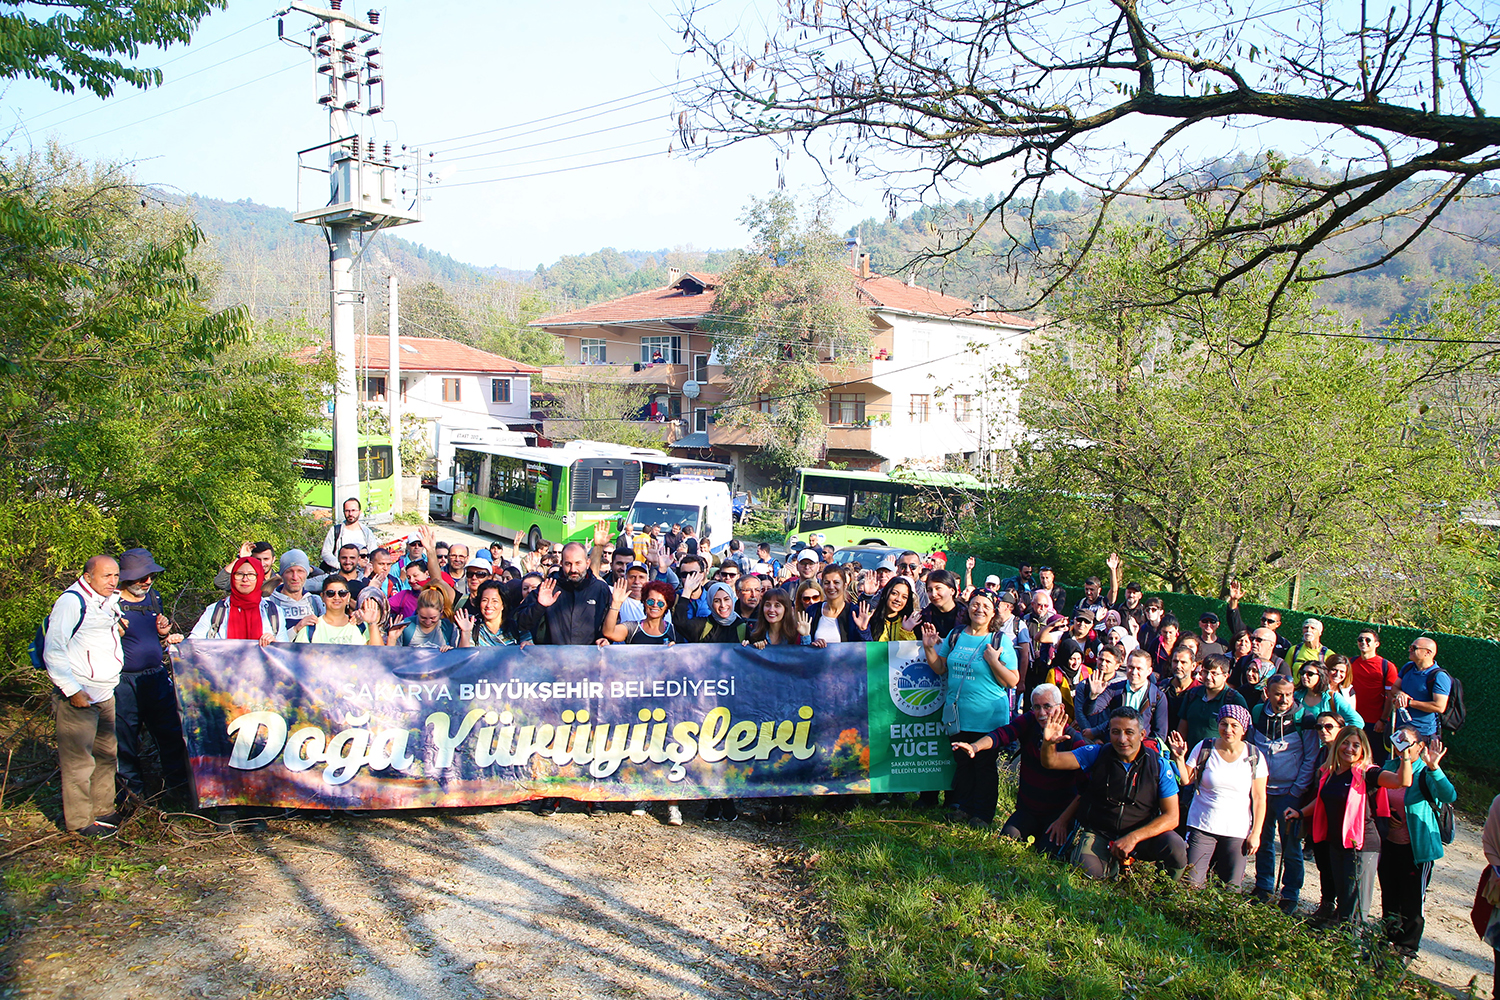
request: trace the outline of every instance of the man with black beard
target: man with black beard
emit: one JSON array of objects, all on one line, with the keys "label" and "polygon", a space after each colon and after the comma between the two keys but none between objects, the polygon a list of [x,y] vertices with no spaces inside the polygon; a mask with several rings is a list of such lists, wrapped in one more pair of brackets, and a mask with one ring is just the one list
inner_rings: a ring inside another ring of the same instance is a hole
[{"label": "man with black beard", "polygon": [[593,574],[590,568],[588,550],[581,544],[573,542],[563,546],[560,570],[541,584],[528,601],[528,608],[523,608],[522,623],[535,643],[562,645],[593,645],[602,635],[601,627],[611,603],[612,594],[610,586]]},{"label": "man with black beard", "polygon": [[[542,582],[528,598],[519,615],[524,635],[539,644],[570,645],[594,645],[602,636],[602,624],[612,604],[612,589],[590,570],[590,551],[578,542],[570,542],[562,548],[560,570]],[[539,800],[538,814],[544,816],[556,814],[561,802],[560,797]],[[596,811],[594,803],[587,803],[586,810],[590,815]]]}]

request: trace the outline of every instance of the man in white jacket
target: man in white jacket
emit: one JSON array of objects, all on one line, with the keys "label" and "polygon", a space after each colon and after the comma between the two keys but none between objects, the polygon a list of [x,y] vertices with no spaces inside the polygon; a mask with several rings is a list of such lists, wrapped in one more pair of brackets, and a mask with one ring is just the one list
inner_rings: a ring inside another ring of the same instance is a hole
[{"label": "man in white jacket", "polygon": [[54,689],[52,699],[59,750],[64,818],[68,830],[88,838],[113,837],[121,818],[115,807],[116,744],[114,691],[122,671],[121,616],[117,591],[120,572],[116,560],[100,554],[88,560],[81,578],[58,597],[49,616],[43,656]]}]

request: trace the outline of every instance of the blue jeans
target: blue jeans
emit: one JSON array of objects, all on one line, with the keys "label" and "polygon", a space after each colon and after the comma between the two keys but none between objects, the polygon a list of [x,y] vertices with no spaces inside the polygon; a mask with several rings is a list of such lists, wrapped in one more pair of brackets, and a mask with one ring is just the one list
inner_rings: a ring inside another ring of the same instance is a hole
[{"label": "blue jeans", "polygon": [[1275,819],[1274,829],[1270,824],[1263,824],[1262,843],[1255,856],[1256,890],[1274,894],[1278,888],[1276,884],[1276,841],[1280,839],[1284,868],[1281,898],[1295,903],[1299,897],[1305,875],[1301,822],[1282,819],[1285,809],[1298,806],[1297,798],[1289,794],[1273,794],[1267,796],[1267,819]]}]

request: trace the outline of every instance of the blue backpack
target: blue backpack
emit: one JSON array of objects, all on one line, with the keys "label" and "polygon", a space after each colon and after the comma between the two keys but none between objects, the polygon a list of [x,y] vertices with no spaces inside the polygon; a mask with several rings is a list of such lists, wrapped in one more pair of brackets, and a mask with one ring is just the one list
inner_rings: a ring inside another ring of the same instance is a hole
[{"label": "blue backpack", "polygon": [[[50,621],[50,612],[37,627],[34,637],[28,647],[28,654],[33,667],[45,673],[47,669],[44,656],[47,633]],[[70,590],[63,593],[71,593],[80,602],[80,616],[69,638],[70,642],[77,633],[81,627],[87,609],[83,596],[76,591]]]}]

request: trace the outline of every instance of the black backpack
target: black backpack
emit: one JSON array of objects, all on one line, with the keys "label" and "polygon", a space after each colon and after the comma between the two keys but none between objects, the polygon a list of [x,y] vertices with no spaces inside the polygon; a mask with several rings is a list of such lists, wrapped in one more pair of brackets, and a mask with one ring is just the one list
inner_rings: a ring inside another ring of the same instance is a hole
[{"label": "black backpack", "polygon": [[1442,727],[1452,732],[1457,732],[1463,727],[1466,721],[1466,709],[1462,682],[1456,676],[1444,670],[1450,680],[1450,690],[1446,708],[1441,716],[1441,723]]}]

